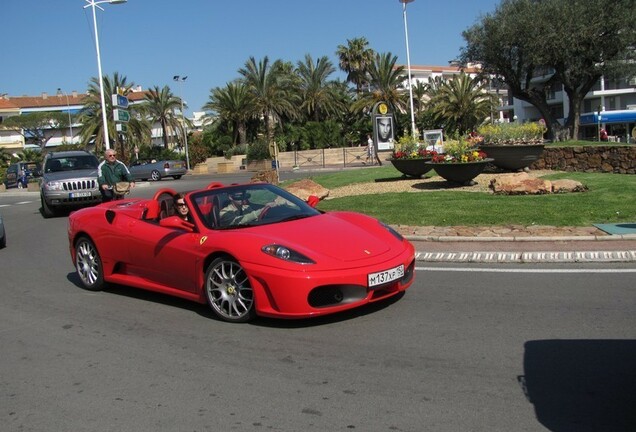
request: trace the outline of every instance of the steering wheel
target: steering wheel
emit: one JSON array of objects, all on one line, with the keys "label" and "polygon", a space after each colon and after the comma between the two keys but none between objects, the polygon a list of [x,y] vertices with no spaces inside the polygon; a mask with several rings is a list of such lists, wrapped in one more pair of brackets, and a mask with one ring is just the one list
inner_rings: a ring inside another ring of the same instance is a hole
[{"label": "steering wheel", "polygon": [[260,221],[264,219],[265,217],[274,206],[275,205],[270,204],[266,204],[262,209],[257,219]]}]

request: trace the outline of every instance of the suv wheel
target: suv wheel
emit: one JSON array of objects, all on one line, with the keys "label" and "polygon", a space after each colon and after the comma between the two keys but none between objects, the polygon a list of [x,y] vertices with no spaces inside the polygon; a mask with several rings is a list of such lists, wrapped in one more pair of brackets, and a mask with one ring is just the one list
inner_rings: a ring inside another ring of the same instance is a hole
[{"label": "suv wheel", "polygon": [[49,206],[47,204],[43,197],[41,195],[41,203],[42,213],[45,218],[49,218],[54,217],[56,213],[54,209],[53,209]]}]

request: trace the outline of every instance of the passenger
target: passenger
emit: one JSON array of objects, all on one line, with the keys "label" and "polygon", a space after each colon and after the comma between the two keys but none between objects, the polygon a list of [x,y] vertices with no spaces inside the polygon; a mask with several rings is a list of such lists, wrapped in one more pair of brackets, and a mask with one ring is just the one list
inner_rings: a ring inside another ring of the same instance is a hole
[{"label": "passenger", "polygon": [[174,196],[173,200],[174,206],[176,210],[176,215],[185,221],[193,223],[192,217],[186,202],[185,201],[184,194],[179,193]]},{"label": "passenger", "polygon": [[105,160],[100,163],[98,167],[98,182],[100,191],[102,195],[102,202],[108,202],[113,200],[122,199],[123,195],[116,194],[114,188],[117,182],[129,182],[132,189],[135,185],[134,180],[127,167],[124,163],[116,159],[116,152],[112,149],[107,149],[104,154]]}]

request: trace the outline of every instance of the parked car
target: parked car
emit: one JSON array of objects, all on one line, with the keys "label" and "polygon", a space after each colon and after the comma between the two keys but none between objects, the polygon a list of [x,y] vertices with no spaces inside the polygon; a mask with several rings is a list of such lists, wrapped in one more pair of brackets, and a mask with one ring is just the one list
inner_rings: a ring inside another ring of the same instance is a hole
[{"label": "parked car", "polygon": [[208,305],[217,318],[230,322],[246,322],[258,316],[285,318],[307,318],[341,312],[402,294],[414,281],[415,251],[413,245],[392,228],[367,215],[351,212],[322,212],[309,205],[319,201],[312,196],[307,202],[268,182],[226,186],[212,182],[207,188],[186,193],[184,199],[193,219],[189,222],[174,214],[173,201],[176,190],[160,188],[151,199],[130,198],[72,212],[68,220],[68,235],[71,257],[82,285],[89,290],[99,290],[109,283],[129,286],[175,296]]},{"label": "parked car", "polygon": [[98,160],[94,155],[84,151],[66,151],[62,152],[50,152],[45,156],[40,193],[43,217],[51,217],[63,209],[69,210],[101,203],[102,197],[98,187],[97,176]]},{"label": "parked car", "polygon": [[6,233],[3,220],[2,215],[0,215],[0,249],[6,247]]},{"label": "parked car", "polygon": [[154,181],[158,181],[165,177],[172,177],[177,180],[187,173],[187,170],[185,162],[178,160],[164,160],[156,161],[141,160],[133,163],[129,168],[129,169],[135,180],[141,180],[145,181],[151,179]]},{"label": "parked car", "polygon": [[5,183],[6,188],[15,188],[13,187],[21,188],[26,187],[25,182],[21,181],[24,173],[26,176],[26,180],[39,177],[42,175],[41,165],[36,162],[19,162],[10,165],[7,169]]}]

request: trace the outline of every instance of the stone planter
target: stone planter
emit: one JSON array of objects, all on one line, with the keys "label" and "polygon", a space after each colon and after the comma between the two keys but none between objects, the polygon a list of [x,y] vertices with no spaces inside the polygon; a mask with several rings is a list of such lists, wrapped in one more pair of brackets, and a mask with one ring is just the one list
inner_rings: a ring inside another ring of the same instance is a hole
[{"label": "stone planter", "polygon": [[234,163],[230,161],[226,162],[221,162],[217,163],[217,173],[231,173],[235,171]]},{"label": "stone planter", "polygon": [[260,160],[256,161],[249,161],[247,165],[247,170],[250,171],[263,171],[267,170],[272,169],[272,161],[270,160]]},{"label": "stone planter", "polygon": [[539,159],[544,149],[544,144],[512,145],[492,145],[484,144],[479,147],[488,157],[493,159],[493,165],[503,169],[516,171],[528,167]]},{"label": "stone planter", "polygon": [[40,186],[39,182],[28,182],[27,185],[27,191],[32,192],[39,192],[40,188]]},{"label": "stone planter", "polygon": [[491,158],[487,158],[481,161],[461,163],[442,163],[426,162],[427,165],[431,166],[439,176],[450,182],[456,183],[464,185],[469,183],[485,169],[488,163],[494,160]]},{"label": "stone planter", "polygon": [[406,176],[409,177],[419,178],[433,168],[431,166],[426,164],[426,162],[430,161],[430,157],[429,159],[391,159],[390,161],[396,169]]}]

